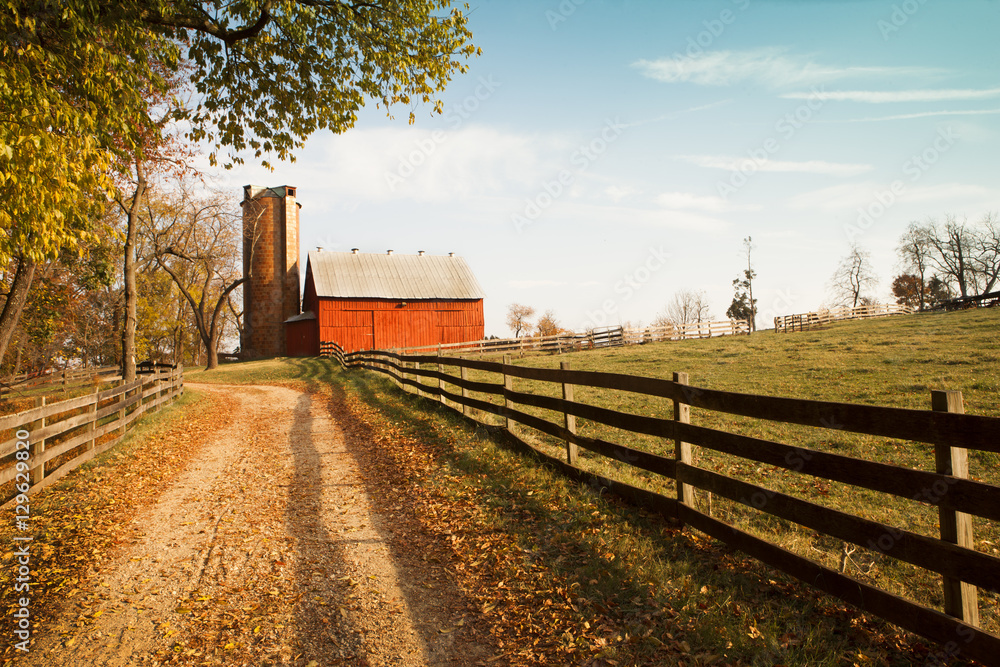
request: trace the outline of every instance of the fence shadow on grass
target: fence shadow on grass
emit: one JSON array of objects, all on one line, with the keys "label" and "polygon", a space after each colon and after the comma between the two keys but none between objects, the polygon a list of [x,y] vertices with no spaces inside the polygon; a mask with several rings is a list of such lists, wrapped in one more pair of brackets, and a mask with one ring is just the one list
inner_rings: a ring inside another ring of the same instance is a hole
[{"label": "fence shadow on grass", "polygon": [[[651,635],[633,649],[638,657],[654,655],[666,638],[687,642],[693,651],[738,658],[753,664],[838,664],[843,658],[857,659],[859,651],[882,665],[963,664],[953,656],[936,654],[917,641],[909,648],[898,649],[899,630],[872,616],[859,617],[858,611],[716,542],[602,494],[601,488],[568,480],[538,462],[536,453],[525,443],[501,430],[466,420],[432,400],[401,392],[387,379],[365,373],[346,371],[336,379],[394,422],[404,424],[406,432],[429,443],[444,465],[452,465],[483,481],[476,502],[493,515],[504,530],[522,545],[534,545],[527,552],[532,560],[579,591],[583,615],[599,613],[616,620],[618,626],[609,636]],[[594,511],[603,518],[596,524],[590,519]]]}]

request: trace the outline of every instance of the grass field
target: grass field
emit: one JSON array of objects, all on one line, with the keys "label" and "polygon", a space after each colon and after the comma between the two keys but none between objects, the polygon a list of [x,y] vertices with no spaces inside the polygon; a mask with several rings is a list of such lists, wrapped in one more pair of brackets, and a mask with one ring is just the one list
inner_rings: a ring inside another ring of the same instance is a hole
[{"label": "grass field", "polygon": [[[749,393],[922,409],[929,409],[931,389],[961,390],[967,413],[1000,417],[1000,311],[985,310],[956,313],[938,313],[834,324],[826,330],[785,334],[764,332],[749,336],[673,342],[549,356],[529,356],[513,360],[515,364],[552,368],[568,360],[573,369],[612,372],[670,379],[674,371],[688,372],[693,386]],[[697,465],[817,503],[928,536],[938,537],[937,509],[929,505],[800,474],[695,447]],[[776,423],[692,409],[691,423],[780,442],[924,470],[935,469],[932,445]],[[840,541],[718,497],[712,504],[713,515],[830,567],[840,568],[846,546]],[[939,576],[891,558],[877,551],[858,547],[845,563],[848,574],[939,609],[943,603]],[[669,400],[612,390],[576,387],[575,400],[637,414],[671,418],[673,405]],[[581,450],[581,466],[591,471],[674,496],[673,482]],[[674,443],[578,419],[577,433],[672,457]],[[999,485],[998,454],[969,452],[972,478]],[[986,553],[999,554],[1000,528],[993,521],[975,519],[976,548]],[[996,595],[984,594],[981,599],[983,627],[1000,633]],[[562,442],[523,428],[518,433],[555,456],[562,454]],[[515,379],[514,390],[558,396],[559,385]],[[522,405],[523,410],[560,424],[561,415]],[[471,372],[471,380],[502,383],[496,373]],[[472,397],[499,403],[503,399],[473,392]],[[499,425],[501,418],[480,414],[482,419]],[[703,511],[710,500],[699,492],[698,499]]]}]

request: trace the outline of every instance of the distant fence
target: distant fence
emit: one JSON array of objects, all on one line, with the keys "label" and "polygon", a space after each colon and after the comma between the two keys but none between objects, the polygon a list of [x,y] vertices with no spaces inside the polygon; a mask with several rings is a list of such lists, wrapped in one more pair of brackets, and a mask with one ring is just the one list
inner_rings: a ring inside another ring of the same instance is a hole
[{"label": "distant fence", "polygon": [[711,322],[695,322],[683,324],[641,328],[626,329],[624,333],[624,344],[642,344],[654,342],[706,338],[729,335],[745,335],[750,333],[748,320],[728,320]]},{"label": "distant fence", "polygon": [[977,307],[995,307],[1000,306],[1000,291],[974,296],[960,297],[948,300],[943,302],[934,309],[939,310],[945,310],[949,311],[958,310],[962,310]]},{"label": "distant fence", "polygon": [[[475,411],[504,417],[507,433],[514,421],[565,442],[566,461],[531,448],[537,455],[570,477],[602,487],[644,508],[689,525],[829,594],[972,658],[993,664],[1000,653],[1000,637],[980,629],[977,587],[1000,592],[1000,558],[975,550],[971,515],[1000,521],[1000,487],[968,479],[967,449],[1000,452],[1000,419],[963,414],[962,392],[931,391],[931,411],[743,394],[688,386],[687,373],[675,373],[671,380],[602,372],[573,371],[565,361],[559,370],[513,366],[508,355],[502,363],[450,357],[409,355],[380,351],[344,353],[334,345],[331,354],[347,368],[362,368],[386,374],[402,388],[410,388],[478,422]],[[881,553],[942,575],[945,613],[904,598],[820,564],[698,510],[694,501],[695,487],[846,542],[878,549]],[[692,457],[693,445],[782,469],[938,506],[940,538],[933,538],[834,509],[697,466]],[[934,444],[933,470],[918,470],[697,426],[690,423],[690,408],[800,425]],[[578,447],[675,481],[677,498],[669,497],[577,468]],[[574,401],[573,388],[583,386],[650,395],[673,401],[673,419],[634,414]],[[668,439],[674,455],[664,456],[577,434],[576,418],[587,419],[627,431]],[[555,396],[514,390],[515,378],[555,384]],[[521,411],[519,405],[554,411],[558,416],[555,422]],[[469,369],[495,374],[496,382],[471,381]],[[501,398],[502,404],[469,396],[473,393]]]},{"label": "distant fence", "polygon": [[183,368],[171,369],[155,369],[126,384],[62,401],[49,403],[45,396],[36,399],[36,407],[19,413],[0,417],[0,504],[6,505],[21,494],[31,494],[48,486],[75,468],[117,444],[130,425],[144,413],[154,411],[183,393]]},{"label": "distant fence", "polygon": [[[566,332],[548,336],[528,336],[510,339],[488,339],[476,341],[408,347],[393,350],[400,353],[427,353],[498,354],[509,352],[559,352],[602,348],[665,341],[704,338],[716,336],[746,334],[750,332],[747,320],[728,320],[720,322],[693,323],[638,329],[619,326],[597,328],[583,333]],[[321,356],[332,356],[336,342],[324,341],[320,343]]]},{"label": "distant fence", "polygon": [[48,385],[59,385],[64,387],[92,381],[95,376],[102,376],[115,375],[120,371],[116,365],[94,368],[68,369],[59,370],[50,369],[43,372],[26,374],[20,374],[0,380],[0,395],[18,391],[26,390]]},{"label": "distant fence", "polygon": [[775,317],[774,322],[775,332],[803,331],[811,328],[828,324],[835,321],[884,317],[905,314],[911,314],[915,311],[911,307],[895,304],[875,304],[852,308],[842,307],[821,310],[813,312]]}]

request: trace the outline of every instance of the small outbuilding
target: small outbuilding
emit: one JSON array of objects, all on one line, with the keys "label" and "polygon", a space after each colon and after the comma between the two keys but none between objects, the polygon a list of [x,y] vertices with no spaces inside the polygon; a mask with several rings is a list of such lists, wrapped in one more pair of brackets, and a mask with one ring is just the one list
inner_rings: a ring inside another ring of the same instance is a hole
[{"label": "small outbuilding", "polygon": [[385,253],[361,253],[356,248],[350,252],[331,252],[313,251],[308,254],[301,316],[285,320],[289,354],[319,355],[319,342],[336,342],[346,351],[398,348],[482,340],[484,334],[483,291],[463,258],[452,253],[443,256],[429,255],[422,251],[415,255],[394,254],[391,250]]}]

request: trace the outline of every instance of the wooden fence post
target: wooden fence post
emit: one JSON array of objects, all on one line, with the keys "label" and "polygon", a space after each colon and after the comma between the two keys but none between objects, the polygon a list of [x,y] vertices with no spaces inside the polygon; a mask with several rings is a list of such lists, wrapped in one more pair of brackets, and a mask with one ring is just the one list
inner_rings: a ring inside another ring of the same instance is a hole
[{"label": "wooden fence post", "polygon": [[[30,482],[33,487],[38,484],[45,478],[45,464],[41,463],[32,468],[30,472]],[[44,454],[46,441],[43,437],[36,440],[32,450],[32,464]],[[43,416],[32,426],[32,431],[36,432],[45,429],[47,419]],[[47,404],[47,397],[43,396],[35,398],[35,407],[45,407]]]},{"label": "wooden fence post", "polygon": [[[679,473],[676,480],[677,496],[678,502],[693,508],[695,505],[692,486],[681,482]],[[690,443],[684,442],[677,438],[675,442],[675,459],[677,463],[692,465],[692,452]],[[674,420],[679,423],[690,424],[690,405],[674,399]],[[688,385],[689,381],[688,373],[676,372],[672,374],[674,383],[681,385]]]},{"label": "wooden fence post", "polygon": [[[976,587],[971,584],[943,575],[943,585],[945,613],[974,626],[979,626],[978,596]],[[973,535],[972,519],[969,514],[950,509],[944,501],[939,506],[940,535],[943,540],[975,551]],[[968,478],[968,454],[966,449],[936,444],[935,449],[936,472],[949,475],[959,478]],[[932,409],[939,412],[964,413],[963,397],[961,391],[932,391]]]},{"label": "wooden fence post", "polygon": [[[511,364],[511,355],[503,355],[503,382],[505,393],[513,390],[513,380],[512,376],[508,375],[506,371],[506,367]],[[512,432],[512,420],[508,417],[505,416],[505,427],[507,431]],[[513,402],[505,397],[505,407],[509,409],[513,408]]]},{"label": "wooden fence post", "polygon": [[[576,466],[578,455],[578,445],[568,440],[567,439],[566,444],[567,464]],[[564,413],[564,424],[566,429],[575,436],[576,433],[576,416],[568,413]],[[570,402],[574,402],[574,385],[563,381],[562,386],[562,394],[565,401]],[[561,370],[570,370],[570,362],[561,362],[560,365]]]},{"label": "wooden fence post", "polygon": [[[417,396],[423,397],[423,393],[421,387],[423,383],[422,376],[415,374],[415,379],[417,383],[416,392]],[[415,361],[414,364],[414,370],[419,371],[420,367],[420,363]]]},{"label": "wooden fence post", "polygon": [[[125,405],[128,395],[128,391],[123,391],[117,400],[122,404],[122,408],[118,412],[118,418],[121,423],[121,432],[119,437],[124,437],[126,430],[125,418],[126,416],[126,409]],[[123,378],[121,381],[123,387],[127,384]]]},{"label": "wooden fence post", "polygon": [[[468,368],[463,365],[460,369],[460,376],[463,381],[468,381]],[[463,402],[462,411],[464,416],[468,417],[470,413],[470,407]],[[469,398],[469,389],[463,386],[462,389],[462,395],[463,401]]]},{"label": "wooden fence post", "polygon": [[[438,387],[439,399],[442,404],[447,406],[447,402],[443,393],[445,385],[442,377],[438,377]],[[439,343],[438,348],[438,353],[437,355],[439,360],[437,366],[438,373],[443,375],[444,371],[444,367],[440,360],[441,356],[441,346]]]},{"label": "wooden fence post", "polygon": [[[97,422],[96,415],[98,409],[99,397],[99,392],[100,390],[99,385],[94,387],[94,403],[88,410],[88,412],[92,413],[86,431],[91,432],[95,431]],[[86,451],[92,450],[96,445],[96,439],[91,439],[87,444]]]}]

